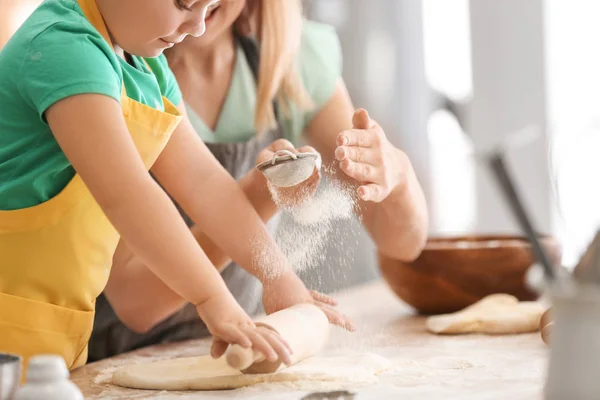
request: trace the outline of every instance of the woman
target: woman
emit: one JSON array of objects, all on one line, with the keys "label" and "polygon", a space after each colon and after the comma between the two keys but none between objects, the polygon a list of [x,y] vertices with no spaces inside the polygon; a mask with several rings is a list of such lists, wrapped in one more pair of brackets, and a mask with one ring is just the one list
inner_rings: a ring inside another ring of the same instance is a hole
[{"label": "woman", "polygon": [[[338,42],[333,30],[326,26],[302,20],[300,0],[220,0],[206,18],[207,31],[202,38],[189,38],[166,53],[169,63],[181,87],[190,119],[198,134],[230,173],[235,177],[263,220],[268,222],[277,211],[263,176],[253,168],[255,163],[270,158],[274,151],[281,149],[295,150],[293,145],[305,140],[322,154],[325,163],[338,160],[340,167],[336,177],[357,185],[362,220],[381,252],[401,260],[412,260],[419,254],[426,239],[427,215],[424,197],[409,160],[403,152],[390,144],[381,128],[362,110],[355,112],[340,75],[341,59]],[[135,257],[123,246],[118,253],[106,293],[119,294],[127,308],[116,309],[118,315],[136,315],[138,323],[130,329],[120,323],[106,301],[100,300],[92,342],[93,357],[97,359],[151,344],[199,337],[207,332],[182,299],[166,287]],[[240,303],[250,314],[258,309],[260,297],[251,289],[257,286],[233,264],[224,270],[223,277]],[[191,226],[196,238],[216,266],[227,266],[228,255],[209,242],[200,228]],[[312,191],[319,179],[315,176],[292,191],[299,193],[308,185]],[[266,301],[266,312],[272,311]]]}]

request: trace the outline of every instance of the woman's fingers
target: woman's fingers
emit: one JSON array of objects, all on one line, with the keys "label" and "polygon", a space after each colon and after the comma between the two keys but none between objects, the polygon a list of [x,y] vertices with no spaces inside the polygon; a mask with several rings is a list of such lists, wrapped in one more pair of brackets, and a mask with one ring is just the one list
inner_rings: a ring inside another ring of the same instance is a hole
[{"label": "woman's fingers", "polygon": [[340,163],[340,169],[347,175],[360,183],[375,183],[379,182],[382,178],[382,171],[378,168],[374,166],[369,164],[359,163],[353,161],[349,159],[346,159]]},{"label": "woman's fingers", "polygon": [[386,197],[386,192],[383,187],[377,184],[369,184],[361,186],[357,189],[359,198],[364,201],[368,201],[377,203],[383,201]]},{"label": "woman's fingers", "polygon": [[354,114],[352,120],[353,128],[358,129],[370,129],[375,125],[374,121],[370,117],[368,112],[364,109],[357,109]]},{"label": "woman's fingers", "polygon": [[317,152],[313,147],[309,146],[304,146],[297,149],[297,152],[304,153],[317,153]]},{"label": "woman's fingers", "polygon": [[332,297],[322,293],[313,290],[309,292],[314,300],[331,306],[335,306],[338,304],[337,300]]},{"label": "woman's fingers", "polygon": [[338,136],[337,139],[337,146],[353,146],[366,147],[366,148],[378,146],[381,140],[378,129],[352,129],[341,132]]},{"label": "woman's fingers", "polygon": [[337,161],[343,161],[348,159],[354,162],[359,163],[368,164],[374,166],[378,166],[382,165],[383,157],[380,150],[376,150],[369,148],[360,147],[356,146],[339,146],[335,151],[335,157]]},{"label": "woman's fingers", "polygon": [[289,140],[285,139],[278,139],[271,143],[271,144],[268,148],[275,152],[282,150],[284,150],[295,151],[295,147]]},{"label": "woman's fingers", "polygon": [[278,139],[273,142],[267,147],[260,152],[257,158],[257,164],[272,159],[274,154],[278,151],[285,150],[296,152],[295,148],[291,142],[285,139]]},{"label": "woman's fingers", "polygon": [[318,303],[315,303],[326,315],[330,323],[334,325],[339,326],[349,331],[354,332],[356,328],[352,321],[348,318],[329,306],[325,304],[316,302]]}]

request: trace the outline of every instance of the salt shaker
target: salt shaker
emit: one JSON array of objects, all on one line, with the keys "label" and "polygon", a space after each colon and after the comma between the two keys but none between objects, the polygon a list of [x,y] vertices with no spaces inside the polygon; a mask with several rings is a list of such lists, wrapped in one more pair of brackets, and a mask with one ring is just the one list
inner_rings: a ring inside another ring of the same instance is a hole
[{"label": "salt shaker", "polygon": [[600,286],[595,283],[581,283],[574,280],[569,283],[563,283],[560,288],[551,288],[553,302],[552,311],[554,322],[551,333],[551,341],[550,360],[545,388],[545,400],[580,399],[585,400],[600,399],[600,371],[597,366],[597,361],[600,357]]},{"label": "salt shaker", "polygon": [[56,355],[40,355],[30,358],[26,377],[27,379],[26,384],[16,392],[14,400],[37,400],[41,399],[50,400],[83,400],[83,396],[77,386],[69,380],[69,373],[63,358]]}]

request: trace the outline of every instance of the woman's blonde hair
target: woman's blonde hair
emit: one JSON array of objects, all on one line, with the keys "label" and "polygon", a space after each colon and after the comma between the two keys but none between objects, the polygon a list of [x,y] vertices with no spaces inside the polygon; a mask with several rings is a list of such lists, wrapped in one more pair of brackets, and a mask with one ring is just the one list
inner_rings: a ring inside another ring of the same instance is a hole
[{"label": "woman's blonde hair", "polygon": [[273,100],[277,99],[279,108],[285,116],[289,115],[291,104],[303,111],[311,110],[314,105],[302,82],[298,69],[297,56],[301,40],[303,17],[301,0],[246,0],[250,2],[259,2],[253,13],[253,29],[260,46],[260,65],[258,75],[257,100],[255,118],[255,127],[260,135],[267,130],[276,126],[276,120],[273,105]]}]

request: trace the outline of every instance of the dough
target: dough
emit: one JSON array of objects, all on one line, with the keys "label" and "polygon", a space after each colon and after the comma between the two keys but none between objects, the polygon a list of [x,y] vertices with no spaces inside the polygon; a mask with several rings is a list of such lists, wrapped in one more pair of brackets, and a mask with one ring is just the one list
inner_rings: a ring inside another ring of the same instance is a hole
[{"label": "dough", "polygon": [[456,313],[428,317],[426,324],[429,331],[434,333],[441,334],[484,333],[491,334],[511,334],[531,332],[538,330],[541,317],[546,308],[541,304],[536,302],[520,302],[513,296],[506,294],[495,294],[486,297],[474,304]]},{"label": "dough", "polygon": [[377,375],[392,367],[391,362],[385,358],[374,354],[366,354],[353,356],[324,358],[309,358],[291,367],[272,374],[244,374],[228,366],[224,357],[215,360],[208,356],[175,359],[151,363],[125,366],[115,371],[112,378],[113,384],[129,388],[140,389],[169,390],[209,390],[232,389],[267,382],[288,382],[309,381],[346,382],[350,384],[364,384],[373,383],[378,381]]}]

